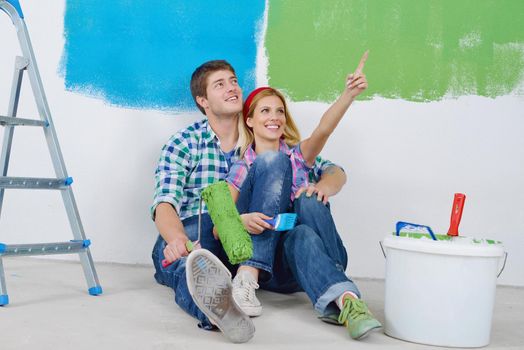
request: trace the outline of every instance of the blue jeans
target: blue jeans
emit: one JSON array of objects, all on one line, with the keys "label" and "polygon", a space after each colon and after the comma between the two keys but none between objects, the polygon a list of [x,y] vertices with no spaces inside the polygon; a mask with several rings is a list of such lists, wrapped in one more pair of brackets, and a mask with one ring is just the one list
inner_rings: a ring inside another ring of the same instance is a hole
[{"label": "blue jeans", "polygon": [[294,201],[291,207],[290,197],[292,174],[289,158],[285,154],[278,152],[267,152],[257,156],[241,189],[237,205],[239,213],[258,211],[270,216],[290,210],[298,214],[298,224],[294,229],[284,233],[267,230],[258,235],[252,235],[254,253],[252,258],[242,264],[259,268],[261,272],[259,282],[262,289],[284,293],[291,293],[305,290],[317,311],[324,316],[339,312],[333,301],[346,290],[361,296],[357,287],[344,273],[347,266],[347,254],[332,217],[329,206],[317,200],[316,195],[308,198],[304,194]]},{"label": "blue jeans", "polygon": [[[308,295],[317,311],[323,316],[339,312],[333,302],[343,291],[351,291],[360,296],[357,286],[343,273],[348,263],[346,251],[338,234],[329,209],[313,197],[308,198],[304,195],[294,201],[293,205],[290,209],[291,168],[288,156],[278,152],[269,152],[258,156],[250,169],[237,203],[237,207],[240,213],[259,211],[271,216],[291,209],[298,214],[299,223],[294,229],[284,233],[266,230],[261,235],[252,235],[254,251],[253,257],[244,264],[260,268],[266,275],[261,274],[260,284],[263,289],[284,293],[303,291]],[[206,329],[213,328],[206,316],[199,310],[189,294],[185,276],[185,266],[186,258],[182,258],[165,268],[160,264],[164,257],[163,251],[167,243],[159,236],[153,250],[152,255],[157,282],[175,290],[175,301],[183,310],[200,321],[199,327]],[[229,265],[227,257],[219,241],[215,240],[212,234],[213,225],[208,213],[202,215],[202,225],[201,246],[213,252],[233,273],[239,267]],[[193,216],[182,221],[189,239],[196,240],[198,235],[198,216]]]},{"label": "blue jeans", "polygon": [[[265,152],[257,157],[251,166],[244,182],[241,188],[237,204],[237,209],[240,214],[255,212],[260,212],[271,217],[290,210],[291,200],[292,169],[289,159],[284,153],[278,152]],[[273,272],[273,265],[278,243],[280,239],[280,233],[272,230],[266,230],[261,233],[251,235],[253,246],[253,254],[252,258],[240,264],[254,267],[260,269],[259,281],[269,280],[272,276]]]}]

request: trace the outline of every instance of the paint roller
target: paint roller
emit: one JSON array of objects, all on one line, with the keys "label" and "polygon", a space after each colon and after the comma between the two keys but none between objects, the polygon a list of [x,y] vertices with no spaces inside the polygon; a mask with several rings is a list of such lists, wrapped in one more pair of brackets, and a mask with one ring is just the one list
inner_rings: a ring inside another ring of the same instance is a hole
[{"label": "paint roller", "polygon": [[[218,236],[230,263],[234,265],[249,259],[253,256],[253,247],[251,238],[244,227],[226,182],[220,181],[205,188],[202,192],[201,197],[206,203],[209,215],[218,232]],[[189,240],[186,244],[186,251],[191,252],[200,241],[201,230],[199,221],[198,236],[198,240],[194,243]],[[164,259],[161,263],[164,268],[171,264]]]},{"label": "paint roller", "polygon": [[218,232],[218,236],[231,264],[237,264],[252,257],[253,253],[253,249],[252,240],[242,222],[226,182],[220,181],[207,187],[202,193],[202,198],[206,203],[209,214]]}]

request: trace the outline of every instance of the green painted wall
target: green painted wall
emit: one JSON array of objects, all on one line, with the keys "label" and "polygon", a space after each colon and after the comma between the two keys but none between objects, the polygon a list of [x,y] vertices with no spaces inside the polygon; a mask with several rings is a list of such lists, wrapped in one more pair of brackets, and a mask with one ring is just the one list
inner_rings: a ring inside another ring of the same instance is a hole
[{"label": "green painted wall", "polygon": [[369,48],[370,54],[365,71],[371,86],[361,98],[370,99],[373,95],[417,101],[428,101],[439,100],[446,96],[476,95],[492,97],[513,93],[524,95],[522,89],[524,78],[524,0],[368,0],[269,0],[268,26],[265,44],[269,60],[268,74],[270,85],[283,89],[296,101],[305,100],[332,101],[343,88],[346,73],[354,70],[363,52]]}]

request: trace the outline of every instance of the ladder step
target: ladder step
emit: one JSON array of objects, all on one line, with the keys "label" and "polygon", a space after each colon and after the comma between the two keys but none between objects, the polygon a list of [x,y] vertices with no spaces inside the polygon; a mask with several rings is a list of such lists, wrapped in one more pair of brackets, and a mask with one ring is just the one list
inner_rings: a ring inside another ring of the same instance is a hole
[{"label": "ladder step", "polygon": [[19,125],[34,126],[39,126],[48,127],[49,123],[45,121],[30,119],[21,118],[13,117],[0,116],[0,125],[3,126],[15,126]]},{"label": "ladder step", "polygon": [[73,179],[71,177],[55,179],[51,178],[43,178],[9,177],[0,177],[0,188],[23,189],[66,189],[73,183]]},{"label": "ladder step", "polygon": [[85,250],[91,244],[90,240],[72,240],[67,242],[44,243],[28,244],[6,244],[0,243],[0,256],[29,255],[40,255],[63,254],[76,253]]}]

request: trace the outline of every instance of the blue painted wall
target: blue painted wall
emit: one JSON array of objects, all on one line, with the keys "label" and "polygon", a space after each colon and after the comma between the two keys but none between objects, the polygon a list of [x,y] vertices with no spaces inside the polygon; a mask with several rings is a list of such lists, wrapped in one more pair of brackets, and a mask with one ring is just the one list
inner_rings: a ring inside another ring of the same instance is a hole
[{"label": "blue painted wall", "polygon": [[189,89],[190,76],[194,69],[205,61],[213,59],[227,59],[235,68],[241,84],[246,92],[255,88],[256,47],[257,26],[263,20],[265,0],[234,1],[218,0],[161,0],[152,2],[144,0],[131,1],[121,0],[108,1],[96,0],[67,0],[64,21],[65,44],[61,69],[67,89],[104,98],[108,103],[124,107],[186,110],[195,108]]}]

